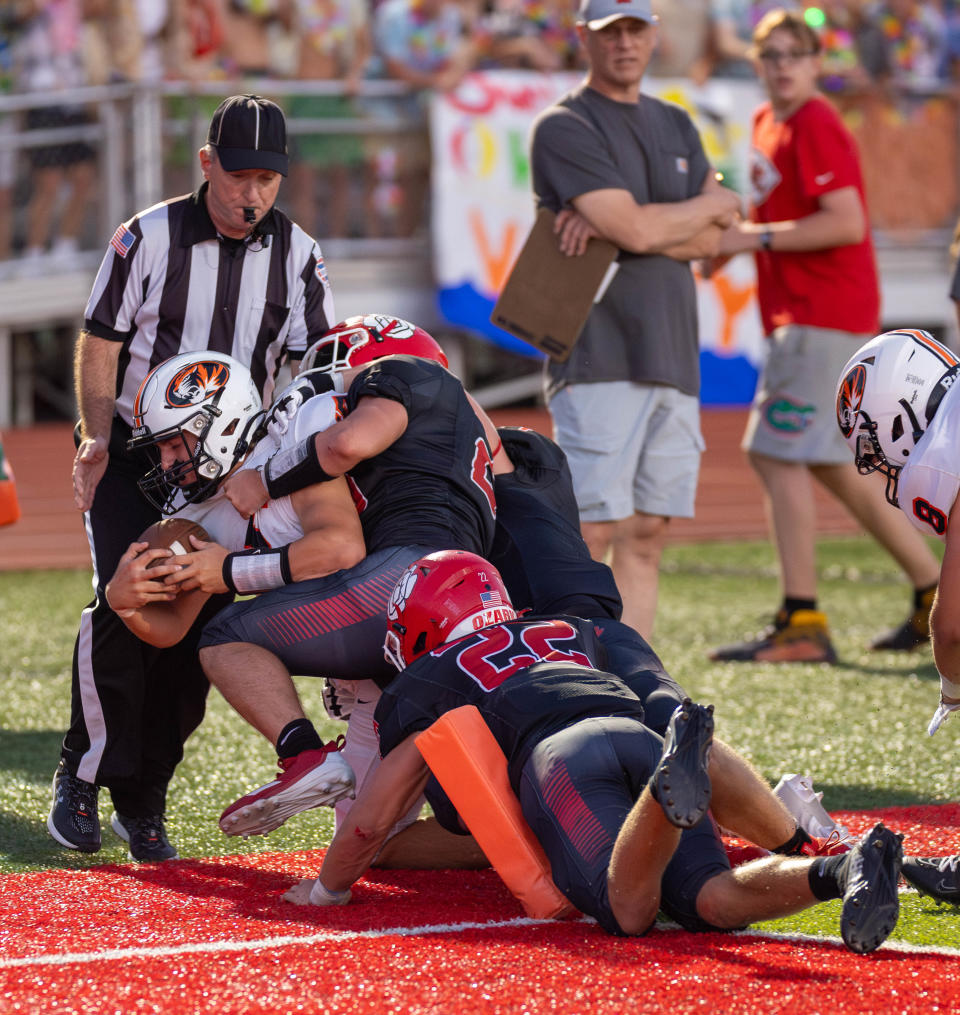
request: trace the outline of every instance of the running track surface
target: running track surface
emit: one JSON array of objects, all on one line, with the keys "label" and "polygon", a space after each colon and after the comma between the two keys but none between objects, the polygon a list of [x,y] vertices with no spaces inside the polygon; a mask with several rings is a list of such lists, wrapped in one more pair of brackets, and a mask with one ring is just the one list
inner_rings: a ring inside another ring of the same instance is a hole
[{"label": "running track surface", "polygon": [[[359,883],[350,906],[325,909],[297,908],[278,898],[296,878],[317,872],[321,851],[176,861],[157,866],[115,865],[0,877],[0,1013],[283,1013],[541,1013],[749,1013],[753,1015],[953,1012],[960,1003],[960,951],[889,943],[872,956],[854,956],[835,941],[758,935],[691,935],[668,927],[638,939],[614,939],[582,919],[540,923],[529,921],[492,872],[377,872]],[[941,853],[955,849],[960,805],[939,808],[930,806],[834,815],[859,835],[880,818],[903,833],[911,851]]]},{"label": "running track surface", "polygon": [[[27,428],[13,428],[2,432],[3,446],[15,472],[23,516],[18,523],[0,529],[0,570],[89,567],[89,554],[81,519],[72,504],[71,469],[73,456],[72,425],[48,424]],[[702,460],[695,519],[678,519],[670,525],[670,539],[675,542],[714,540],[767,539],[760,486],[738,446],[747,414],[741,409],[705,409],[702,414],[702,428],[708,446]],[[843,535],[858,532],[856,524],[830,497],[816,490],[820,533]],[[547,411],[532,409],[503,409],[490,412],[497,425],[524,425],[550,435],[551,427]]]}]

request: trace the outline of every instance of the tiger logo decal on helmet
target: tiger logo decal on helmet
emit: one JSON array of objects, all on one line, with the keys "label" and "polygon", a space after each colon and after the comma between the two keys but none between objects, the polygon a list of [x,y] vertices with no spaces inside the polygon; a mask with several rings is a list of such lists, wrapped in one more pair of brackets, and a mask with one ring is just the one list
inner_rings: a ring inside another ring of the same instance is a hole
[{"label": "tiger logo decal on helmet", "polygon": [[[146,375],[135,397],[133,428],[127,449],[144,452],[153,466],[137,483],[147,500],[165,514],[173,514],[185,503],[199,502],[213,495],[220,482],[248,451],[258,418],[262,416],[260,396],[247,366],[226,354],[208,350],[201,353],[181,353],[159,364]],[[175,441],[179,458],[175,463],[164,468],[160,447],[167,441]]]},{"label": "tiger logo decal on helmet", "polygon": [[180,408],[197,405],[213,397],[228,384],[230,376],[230,370],[226,363],[207,359],[191,361],[171,377],[164,394],[166,406],[170,408]]},{"label": "tiger logo decal on helmet", "polygon": [[853,432],[862,401],[865,388],[867,375],[866,368],[861,362],[848,371],[841,381],[838,391],[836,409],[838,424],[845,439],[850,437]]}]

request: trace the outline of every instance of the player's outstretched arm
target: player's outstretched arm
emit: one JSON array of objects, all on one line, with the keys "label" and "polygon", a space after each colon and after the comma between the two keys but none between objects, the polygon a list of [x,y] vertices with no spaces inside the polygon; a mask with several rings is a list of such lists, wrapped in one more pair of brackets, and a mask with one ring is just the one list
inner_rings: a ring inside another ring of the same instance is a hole
[{"label": "player's outstretched arm", "polygon": [[430,772],[415,744],[415,736],[410,736],[386,757],[359,793],[346,819],[337,832],[327,852],[318,879],[304,879],[285,893],[284,899],[299,904],[336,905],[349,901],[349,889],[369,868],[396,822],[411,808],[424,789]]},{"label": "player's outstretched arm", "polygon": [[941,699],[940,704],[927,730],[932,735],[946,719],[949,713],[960,708],[960,585],[960,510],[955,503],[949,515],[938,588],[930,620],[932,644],[934,659],[941,677]]}]

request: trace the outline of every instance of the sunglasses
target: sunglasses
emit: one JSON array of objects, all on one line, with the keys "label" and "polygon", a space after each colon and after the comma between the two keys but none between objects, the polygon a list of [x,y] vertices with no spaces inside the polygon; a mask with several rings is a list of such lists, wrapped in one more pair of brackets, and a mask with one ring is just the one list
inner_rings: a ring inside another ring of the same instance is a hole
[{"label": "sunglasses", "polygon": [[772,49],[766,49],[759,52],[759,56],[760,60],[770,65],[775,65],[782,64],[789,65],[797,63],[805,58],[815,55],[813,51],[807,50],[790,50],[784,51]]}]

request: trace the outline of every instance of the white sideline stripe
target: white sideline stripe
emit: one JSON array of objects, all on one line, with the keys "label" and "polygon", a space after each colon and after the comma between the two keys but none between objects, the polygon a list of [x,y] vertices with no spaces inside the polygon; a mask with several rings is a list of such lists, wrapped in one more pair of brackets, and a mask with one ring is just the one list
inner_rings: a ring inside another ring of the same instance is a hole
[{"label": "white sideline stripe", "polygon": [[[302,936],[288,935],[242,941],[225,941],[192,943],[175,946],[117,949],[95,952],[52,954],[8,959],[0,957],[0,969],[46,965],[60,966],[136,958],[150,958],[191,954],[241,952],[280,947],[307,945],[330,941],[340,941],[398,936],[404,937],[440,933],[459,933],[463,931],[541,926],[557,922],[549,919],[523,918],[500,921],[426,925],[363,931],[324,931]],[[831,944],[845,947],[840,937],[755,931],[749,930],[730,932],[735,937],[758,938],[789,943]],[[941,946],[920,945],[899,941],[887,941],[881,946],[881,950],[892,950],[907,954],[960,957],[960,949]],[[655,924],[654,930],[665,931],[678,930],[676,923],[666,922]],[[592,918],[582,917],[576,922],[593,923]]]},{"label": "white sideline stripe", "polygon": [[334,940],[371,939],[394,936],[413,936],[436,933],[458,933],[462,931],[536,926],[556,922],[548,919],[514,918],[506,921],[472,922],[387,928],[367,931],[324,931],[303,936],[288,935],[242,941],[224,941],[191,943],[175,946],[111,949],[95,952],[52,954],[18,958],[0,958],[0,968],[23,967],[37,965],[64,965],[136,958],[150,958],[198,953],[239,952],[296,945],[305,945]]},{"label": "white sideline stripe", "polygon": [[[769,931],[758,931],[747,929],[731,932],[736,937],[755,937],[788,942],[833,944],[845,948],[842,938],[838,936],[824,936],[795,933],[780,933]],[[948,957],[960,957],[960,949],[943,946],[914,944],[897,940],[888,940],[881,945],[878,951],[887,951],[892,950],[907,954],[928,955],[940,955]]]}]

